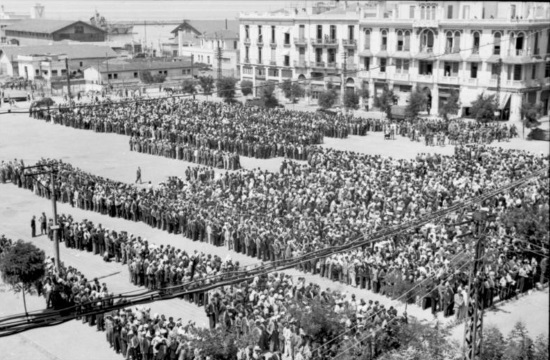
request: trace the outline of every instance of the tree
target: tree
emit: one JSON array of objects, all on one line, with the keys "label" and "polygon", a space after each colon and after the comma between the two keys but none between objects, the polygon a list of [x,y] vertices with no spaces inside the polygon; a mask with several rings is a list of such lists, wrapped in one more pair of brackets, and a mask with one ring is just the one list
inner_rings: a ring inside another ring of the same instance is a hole
[{"label": "tree", "polygon": [[425,109],[427,102],[427,97],[425,93],[418,87],[410,93],[408,104],[405,109],[405,116],[408,118],[415,119],[421,111]]},{"label": "tree", "polygon": [[221,77],[217,82],[217,86],[218,96],[224,98],[224,102],[233,102],[235,97],[236,90],[235,88],[237,81],[237,79],[230,77]]},{"label": "tree", "polygon": [[182,90],[184,93],[193,94],[193,95],[197,92],[196,87],[195,81],[191,79],[185,79],[182,84]]},{"label": "tree", "polygon": [[[533,209],[523,206],[519,208],[515,207],[509,207],[502,216],[502,220],[506,227],[510,228],[514,227],[516,231],[516,236],[518,239],[526,241],[527,243],[534,244],[538,248],[542,247],[548,249],[548,242],[550,230],[550,214],[547,207],[537,207]],[[528,245],[522,245],[522,247],[527,248],[530,246]]]},{"label": "tree", "polygon": [[289,79],[285,79],[281,85],[281,88],[283,92],[285,97],[291,101],[292,103],[296,103],[296,99],[304,97],[305,93],[305,91],[303,87],[299,84],[295,82],[293,82]]},{"label": "tree", "polygon": [[355,110],[358,109],[359,105],[359,97],[357,93],[353,90],[351,89],[347,89],[344,95],[344,107],[347,109],[351,109]]},{"label": "tree", "polygon": [[275,88],[274,84],[270,83],[268,83],[263,86],[262,91],[262,98],[264,102],[265,107],[269,108],[273,108],[279,105],[277,98],[274,95]]},{"label": "tree", "polygon": [[549,355],[549,338],[547,334],[546,336],[542,334],[541,334],[536,338],[534,346],[535,355],[534,353],[534,360],[546,360],[550,358]]},{"label": "tree", "polygon": [[213,360],[231,360],[236,359],[238,350],[238,344],[239,342],[233,332],[228,331],[228,329],[224,327],[217,327],[214,329],[210,329],[200,328],[196,329],[196,333],[194,338],[192,341],[194,347],[200,349],[202,354],[207,357],[209,357]]},{"label": "tree", "polygon": [[6,284],[10,285],[15,292],[22,292],[25,312],[27,315],[27,309],[26,305],[25,292],[31,293],[33,285],[43,277],[45,273],[45,253],[29,242],[25,242],[19,239],[12,247],[5,251],[0,259],[0,272],[3,280]]},{"label": "tree", "polygon": [[150,71],[143,71],[139,73],[139,77],[142,82],[146,84],[157,83],[162,83],[166,80],[166,75],[162,74],[158,74],[152,75]]},{"label": "tree", "polygon": [[214,84],[214,79],[210,76],[201,76],[197,79],[199,79],[199,83],[203,91],[204,95],[211,95]]},{"label": "tree", "polygon": [[527,128],[537,127],[541,124],[538,120],[542,115],[542,108],[543,108],[541,104],[534,104],[524,101],[521,106],[520,112],[523,123]]},{"label": "tree", "polygon": [[450,114],[457,114],[460,108],[459,95],[457,91],[452,91],[450,96],[440,109],[439,112],[440,116],[442,116],[445,121],[448,121],[448,118]]},{"label": "tree", "polygon": [[506,340],[506,348],[504,353],[503,360],[513,360],[522,359],[529,360],[533,359],[534,355],[534,348],[532,339],[529,336],[527,330],[522,322],[517,322],[512,330],[508,336]]},{"label": "tree", "polygon": [[329,89],[319,94],[318,103],[319,106],[324,109],[327,109],[331,107],[335,104],[337,96],[336,91],[332,90],[334,89]]},{"label": "tree", "polygon": [[253,93],[253,85],[252,81],[247,80],[243,80],[242,82],[241,80],[241,92],[243,96],[247,96]]},{"label": "tree", "polygon": [[470,111],[474,118],[478,121],[483,122],[487,122],[491,121],[495,119],[495,113],[497,110],[497,103],[495,95],[484,96],[482,92],[472,104]]},{"label": "tree", "polygon": [[489,326],[483,330],[483,337],[481,353],[481,360],[501,360],[504,353],[506,344],[505,343],[503,335],[498,328],[493,326]]},{"label": "tree", "polygon": [[397,96],[394,94],[393,89],[389,89],[389,86],[386,84],[380,96],[375,96],[373,106],[378,108],[382,111],[386,113],[387,118],[391,120],[392,116],[391,112],[391,108],[395,103]]}]

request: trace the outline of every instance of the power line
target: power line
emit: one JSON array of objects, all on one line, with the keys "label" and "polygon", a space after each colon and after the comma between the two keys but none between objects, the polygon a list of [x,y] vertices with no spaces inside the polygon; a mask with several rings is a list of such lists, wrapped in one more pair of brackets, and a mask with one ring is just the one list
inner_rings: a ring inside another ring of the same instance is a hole
[{"label": "power line", "polygon": [[[295,267],[300,264],[305,262],[355,248],[398,234],[411,228],[418,227],[456,211],[486,200],[512,188],[522,186],[533,178],[541,175],[549,170],[543,168],[523,178],[508,184],[487,194],[468,199],[459,204],[426,216],[416,221],[411,221],[401,226],[390,227],[387,231],[383,231],[374,234],[371,239],[366,240],[362,237],[358,238],[350,243],[326,249],[318,250],[296,258],[275,261],[265,264],[260,267],[242,272],[233,278],[222,279],[219,283],[195,287],[191,289],[185,288],[196,283],[205,283],[202,279],[184,284],[163,288],[158,291],[146,291],[140,295],[131,296],[135,299],[126,304],[116,305],[120,308],[126,306],[174,298],[188,294],[207,291],[219,287],[250,280],[257,276],[265,275],[271,272],[284,270]],[[30,324],[30,319],[22,323],[0,327],[0,337],[41,326],[36,324]],[[109,312],[109,308],[85,313],[90,314]],[[173,291],[171,289],[182,289],[168,294],[164,290]],[[77,314],[70,314],[68,316],[74,318]],[[76,306],[68,309],[76,309]],[[0,323],[4,321],[0,318]]]}]

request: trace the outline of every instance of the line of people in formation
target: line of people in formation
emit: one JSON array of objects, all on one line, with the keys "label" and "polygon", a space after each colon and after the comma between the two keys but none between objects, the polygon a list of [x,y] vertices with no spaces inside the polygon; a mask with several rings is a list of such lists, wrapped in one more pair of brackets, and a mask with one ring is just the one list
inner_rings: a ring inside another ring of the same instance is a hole
[{"label": "line of people in formation", "polygon": [[413,120],[409,119],[402,121],[384,123],[384,131],[386,138],[395,139],[396,134],[409,138],[412,141],[422,141],[423,137],[426,146],[444,146],[446,142],[452,145],[462,145],[471,143],[480,144],[490,144],[495,141],[508,141],[513,138],[518,136],[516,125],[512,125],[497,123],[485,123],[477,121],[466,121],[459,119],[455,119],[447,121],[443,119],[425,118],[418,118]]},{"label": "line of people in formation", "polygon": [[[196,150],[209,153],[212,157],[220,153],[262,158],[281,156],[302,160],[306,158],[308,145],[321,144],[324,136],[344,138],[350,134],[365,135],[370,128],[380,128],[381,120],[359,118],[348,116],[293,111],[277,109],[265,109],[213,102],[201,102],[188,99],[168,98],[139,103],[122,103],[100,102],[91,107],[82,107],[74,109],[67,107],[61,107],[50,113],[43,109],[38,108],[29,110],[32,117],[50,120],[57,124],[102,132],[112,132],[130,136],[130,150],[197,162]],[[215,166],[219,165],[217,161],[211,161]]]},{"label": "line of people in formation", "polygon": [[[285,259],[367,236],[374,232],[450,206],[460,201],[506,184],[548,164],[548,158],[523,151],[480,146],[457,147],[455,156],[428,155],[422,154],[413,160],[399,160],[319,148],[309,157],[307,165],[284,161],[278,174],[259,170],[241,171],[206,182],[170,180],[155,188],[143,189],[91,175],[60,162],[58,199],[81,208],[145,223],[172,233],[179,233],[194,240],[228,248],[264,260]],[[436,228],[421,236],[412,231],[360,253],[351,251],[322,262],[302,265],[307,272],[319,268],[322,275],[334,279],[356,279],[357,268],[350,269],[349,263],[357,261],[385,275],[391,270],[398,275],[411,276],[414,283],[423,276],[439,275],[446,269],[441,265],[461,249],[456,234],[466,231],[450,225],[464,220],[466,215],[461,213],[435,222]],[[542,176],[523,188],[506,193],[486,204],[491,213],[501,214],[507,207],[520,206],[540,208],[548,204],[548,176]],[[16,175],[14,180],[27,181],[24,185],[42,196],[49,196],[48,179],[42,175],[43,188],[34,180]],[[502,226],[500,232],[510,235],[515,231]],[[374,291],[379,292],[383,286],[374,281]],[[363,281],[351,280],[353,286],[363,286]],[[450,249],[438,254],[442,244]],[[370,278],[377,280],[381,276],[372,274]],[[12,170],[7,171],[12,175],[18,172]]]},{"label": "line of people in formation", "polygon": [[[336,312],[342,314],[342,321],[353,336],[364,330],[374,335],[368,344],[373,357],[384,345],[376,343],[377,333],[383,331],[392,334],[391,328],[406,320],[406,312],[400,318],[395,309],[372,301],[357,300],[354,295],[323,290],[317,285],[306,283],[304,278],[293,279],[290,275],[274,273],[230,286],[184,296],[187,300],[204,307],[211,329],[223,327],[231,331],[239,338],[246,339],[250,347],[241,349],[239,359],[251,359],[261,355],[268,359],[320,359],[331,356],[338,352],[337,348],[321,348],[327,339],[314,338],[305,332],[289,310],[298,304],[301,308],[310,300],[315,299],[333,305]],[[197,280],[197,286],[220,281],[211,277],[244,269],[237,262],[197,252],[191,254],[171,246],[158,246],[126,232],[103,228],[101,224],[95,225],[86,219],[78,222],[63,214],[58,218],[60,239],[68,247],[102,256],[105,261],[115,261],[128,265],[130,281],[135,285],[155,290]],[[141,354],[147,354],[141,358],[160,359],[200,359],[200,349],[193,349],[193,343],[186,341],[191,333],[170,327],[165,333],[146,321],[138,324],[131,320],[132,316],[124,311],[112,314],[82,316],[83,322],[107,332],[107,338],[114,350],[134,360]],[[78,273],[73,277],[69,266],[69,276],[62,270],[63,280],[56,279],[52,271],[46,279],[43,292],[48,299],[59,292],[67,301],[66,307],[73,304],[80,305],[83,310],[112,304],[115,297],[109,294],[105,284],[99,285],[97,278],[88,283],[84,276]],[[56,284],[75,284],[66,288],[70,291],[53,291],[50,285],[52,281]],[[52,241],[52,230],[48,224],[46,232]],[[166,324],[166,318],[155,315],[153,321],[161,319]],[[135,312],[144,310],[129,309],[136,320]],[[49,269],[53,268],[53,260],[48,265]],[[171,329],[175,332],[169,340]],[[137,333],[137,339],[131,339]]]}]

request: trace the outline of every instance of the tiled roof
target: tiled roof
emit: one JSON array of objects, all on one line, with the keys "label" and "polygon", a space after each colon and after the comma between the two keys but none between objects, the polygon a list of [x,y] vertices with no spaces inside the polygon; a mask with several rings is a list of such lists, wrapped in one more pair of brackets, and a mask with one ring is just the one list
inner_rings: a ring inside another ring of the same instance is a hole
[{"label": "tiled roof", "polygon": [[82,23],[99,31],[103,32],[105,31],[92,25],[81,21],[65,20],[37,19],[30,19],[19,21],[6,27],[5,30],[22,31],[26,32],[39,33],[44,33],[51,34],[64,28],[77,23]]},{"label": "tiled roof", "polygon": [[1,48],[2,51],[11,61],[12,57],[15,61],[18,55],[22,55],[26,56],[33,55],[49,55],[64,54],[70,59],[111,58],[117,57],[117,53],[108,46],[91,45],[85,44],[80,45],[72,44],[55,44],[50,45],[8,46]]},{"label": "tiled roof", "polygon": [[[145,61],[141,62],[121,62],[111,63],[113,62],[99,64],[99,68],[100,72],[106,72],[108,68],[108,72],[125,71],[136,71],[153,70],[157,70],[182,69],[191,67],[191,62],[186,60],[187,61],[174,61],[170,62],[160,61],[149,62]],[[96,66],[92,66],[93,68],[97,68]]]},{"label": "tiled roof", "polygon": [[[202,34],[209,34],[226,29],[226,20],[186,20],[172,31],[172,33],[177,33],[182,26],[186,23],[197,30]],[[227,20],[227,30],[231,30],[238,34],[239,31],[239,22],[236,20]]]}]

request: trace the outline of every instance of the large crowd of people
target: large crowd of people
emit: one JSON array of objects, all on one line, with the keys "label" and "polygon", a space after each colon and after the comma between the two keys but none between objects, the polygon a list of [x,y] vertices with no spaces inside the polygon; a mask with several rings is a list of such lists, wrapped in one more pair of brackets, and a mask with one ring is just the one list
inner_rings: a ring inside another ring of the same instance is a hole
[{"label": "large crowd of people", "polygon": [[[131,220],[145,222],[150,226],[246,254],[264,261],[292,258],[312,251],[346,243],[351,240],[366,237],[377,231],[453,205],[466,198],[474,197],[548,165],[548,158],[523,151],[480,146],[457,147],[455,156],[421,155],[415,160],[400,160],[313,147],[306,165],[284,160],[279,173],[256,170],[243,170],[206,181],[168,181],[155,188],[143,189],[91,175],[62,162],[58,162],[59,174],[58,199],[77,207]],[[437,221],[419,230],[415,229],[373,246],[332,256],[324,260],[314,260],[301,265],[301,269],[358,287],[371,287],[374,291],[392,295],[396,290],[388,284],[398,284],[392,278],[406,277],[411,284],[432,276],[440,277],[454,269],[448,265],[450,258],[472,245],[461,236],[468,228],[451,226],[467,219],[467,212],[462,212]],[[510,207],[542,208],[548,203],[548,176],[542,176],[523,188],[505,194],[485,204],[491,213],[500,214]],[[43,196],[49,196],[48,178],[39,179],[45,186],[29,177],[17,176],[16,164],[6,167],[15,181]],[[515,231],[500,223],[499,235],[510,235]],[[499,241],[498,252],[506,255],[507,242]],[[455,282],[453,291],[457,293],[460,282]]]}]

